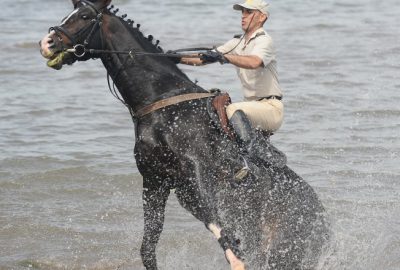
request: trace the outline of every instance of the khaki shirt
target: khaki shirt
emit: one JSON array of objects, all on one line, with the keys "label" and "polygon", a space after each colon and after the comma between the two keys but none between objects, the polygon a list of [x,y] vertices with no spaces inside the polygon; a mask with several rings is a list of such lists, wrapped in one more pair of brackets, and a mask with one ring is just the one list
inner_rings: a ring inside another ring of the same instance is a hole
[{"label": "khaki shirt", "polygon": [[246,44],[244,37],[240,42],[240,38],[235,38],[229,41],[225,44],[217,48],[218,52],[225,53],[229,52],[228,54],[248,56],[252,55],[257,56],[263,61],[264,66],[256,69],[247,69],[236,67],[238,76],[239,76],[244,94],[245,100],[253,100],[274,95],[278,96],[282,96],[282,92],[279,84],[277,70],[277,66],[274,47],[272,39],[262,27],[253,34]]}]

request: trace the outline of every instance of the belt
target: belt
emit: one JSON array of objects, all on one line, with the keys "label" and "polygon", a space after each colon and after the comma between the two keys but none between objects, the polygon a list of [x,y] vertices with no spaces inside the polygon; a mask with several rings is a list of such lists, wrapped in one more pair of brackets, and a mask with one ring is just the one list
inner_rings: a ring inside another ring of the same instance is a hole
[{"label": "belt", "polygon": [[282,100],[282,96],[278,96],[272,95],[271,96],[263,97],[258,99],[258,101],[264,100],[265,99],[269,100],[270,99],[276,99],[281,101]]}]

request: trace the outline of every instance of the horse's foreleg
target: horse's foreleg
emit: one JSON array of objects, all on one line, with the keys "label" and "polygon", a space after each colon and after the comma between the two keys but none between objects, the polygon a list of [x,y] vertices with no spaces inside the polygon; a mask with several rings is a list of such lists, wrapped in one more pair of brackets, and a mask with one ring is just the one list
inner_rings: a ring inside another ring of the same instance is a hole
[{"label": "horse's foreleg", "polygon": [[142,260],[144,265],[147,270],[157,270],[156,247],[163,229],[164,217],[165,208],[169,193],[169,189],[159,187],[159,189],[144,189],[143,194],[144,222],[144,233],[143,240],[141,248],[141,254]]},{"label": "horse's foreleg", "polygon": [[[212,219],[211,215],[211,211],[205,207],[206,204],[199,199],[198,192],[194,189],[192,185],[186,184],[184,187],[176,189],[176,192],[175,192],[180,203],[184,208],[190,212],[198,219],[203,222],[206,226],[215,236],[219,241],[221,238],[221,229],[214,224],[210,223]],[[231,266],[231,270],[245,270],[244,265],[234,254],[231,249],[227,248],[225,251],[225,255]]]},{"label": "horse's foreleg", "polygon": [[[226,248],[228,249],[225,249],[225,255],[227,259],[230,264],[232,270],[245,270],[245,266],[243,262],[239,259],[238,259],[230,248]],[[214,235],[217,239],[218,240],[220,240],[222,237],[221,233],[222,231],[219,227],[214,224],[210,224],[209,223],[208,228]]]}]

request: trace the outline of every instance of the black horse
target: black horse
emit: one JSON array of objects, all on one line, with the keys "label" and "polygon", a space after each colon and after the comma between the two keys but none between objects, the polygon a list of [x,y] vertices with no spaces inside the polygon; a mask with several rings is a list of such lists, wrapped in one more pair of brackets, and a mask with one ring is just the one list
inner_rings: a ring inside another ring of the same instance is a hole
[{"label": "black horse", "polygon": [[[232,269],[268,269],[314,269],[327,236],[324,208],[312,188],[289,168],[269,166],[250,159],[250,173],[238,182],[233,175],[243,166],[240,147],[224,133],[209,107],[212,97],[202,88],[188,78],[169,57],[161,57],[162,49],[152,43],[152,37],[145,38],[138,27],[133,27],[133,21],[115,15],[108,6],[112,0],[73,0],[74,11],[65,18],[60,26],[52,27],[49,34],[41,41],[41,51],[43,56],[49,59],[48,65],[59,70],[63,65],[95,58],[100,58],[117,88],[121,97],[133,116],[136,130],[135,158],[139,170],[143,177],[144,236],[141,251],[142,260],[147,270],[157,269],[156,246],[163,228],[165,207],[170,191],[174,189],[180,204],[202,222],[214,233],[224,250]],[[174,97],[193,97],[158,107],[161,102],[170,101]]]}]

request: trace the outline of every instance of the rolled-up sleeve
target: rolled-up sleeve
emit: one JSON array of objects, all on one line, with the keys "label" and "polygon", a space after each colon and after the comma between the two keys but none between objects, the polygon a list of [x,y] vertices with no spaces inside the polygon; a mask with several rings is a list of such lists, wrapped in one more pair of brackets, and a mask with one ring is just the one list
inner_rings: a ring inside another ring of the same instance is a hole
[{"label": "rolled-up sleeve", "polygon": [[271,62],[271,61],[275,59],[275,52],[274,45],[272,39],[268,36],[259,36],[255,41],[256,43],[251,53],[250,54],[258,57],[263,60],[264,67],[267,67]]}]

